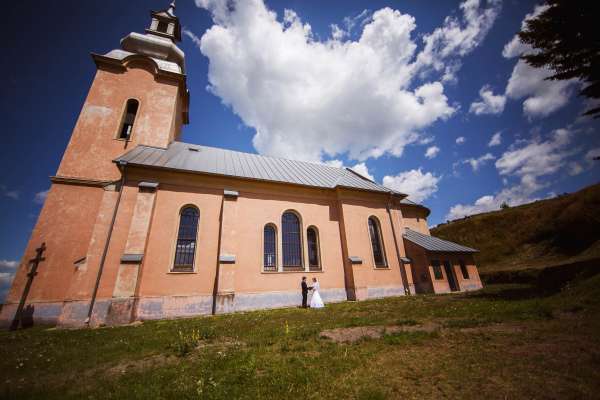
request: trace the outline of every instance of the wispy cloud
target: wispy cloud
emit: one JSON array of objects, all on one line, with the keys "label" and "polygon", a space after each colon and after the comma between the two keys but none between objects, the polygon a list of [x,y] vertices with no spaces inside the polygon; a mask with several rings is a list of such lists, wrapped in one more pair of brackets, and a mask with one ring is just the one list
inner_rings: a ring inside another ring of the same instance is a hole
[{"label": "wispy cloud", "polygon": [[37,204],[43,204],[45,201],[48,195],[49,191],[49,188],[48,190],[42,191],[35,193],[34,198],[34,202]]},{"label": "wispy cloud", "polygon": [[3,197],[9,198],[14,200],[18,200],[20,196],[20,191],[7,188],[5,185],[0,185],[0,195]]}]

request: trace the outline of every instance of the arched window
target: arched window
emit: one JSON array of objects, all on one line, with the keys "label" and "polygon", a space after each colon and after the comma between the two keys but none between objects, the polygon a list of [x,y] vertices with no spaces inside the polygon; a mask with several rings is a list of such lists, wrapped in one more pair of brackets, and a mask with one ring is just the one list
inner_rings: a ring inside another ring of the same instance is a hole
[{"label": "arched window", "polygon": [[318,235],[317,230],[313,227],[309,227],[307,230],[307,244],[308,248],[309,270],[321,270],[320,261]]},{"label": "arched window", "polygon": [[195,254],[198,228],[199,212],[195,207],[187,206],[181,210],[179,227],[174,261],[173,270],[178,272],[185,271],[193,271],[194,267],[194,258]]},{"label": "arched window", "polygon": [[276,231],[273,225],[266,225],[264,228],[264,271],[277,271],[276,252]]},{"label": "arched window", "polygon": [[125,112],[121,129],[119,135],[119,139],[129,140],[130,138],[139,105],[138,101],[134,99],[128,99],[127,102]]},{"label": "arched window", "polygon": [[293,269],[302,269],[301,233],[299,217],[292,212],[285,212],[282,217],[282,244],[283,266],[284,268]]},{"label": "arched window", "polygon": [[386,267],[385,255],[383,249],[382,239],[379,222],[375,217],[370,217],[368,221],[370,237],[373,251],[373,256],[376,267]]}]

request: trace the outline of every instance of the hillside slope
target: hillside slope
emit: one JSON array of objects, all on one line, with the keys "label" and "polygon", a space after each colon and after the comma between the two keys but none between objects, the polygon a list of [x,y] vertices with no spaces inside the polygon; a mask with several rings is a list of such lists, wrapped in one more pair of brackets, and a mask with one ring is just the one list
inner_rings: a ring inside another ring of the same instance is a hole
[{"label": "hillside slope", "polygon": [[478,249],[480,253],[476,256],[481,271],[486,272],[533,267],[544,267],[550,265],[587,259],[600,256],[600,183],[573,193],[512,208],[477,215],[439,225],[431,230],[432,235]]}]

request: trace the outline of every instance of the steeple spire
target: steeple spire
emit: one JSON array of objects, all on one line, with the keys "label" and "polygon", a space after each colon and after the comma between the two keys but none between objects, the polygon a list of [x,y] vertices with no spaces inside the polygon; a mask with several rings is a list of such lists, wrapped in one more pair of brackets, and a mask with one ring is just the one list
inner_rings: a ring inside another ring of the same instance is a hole
[{"label": "steeple spire", "polygon": [[175,4],[175,0],[174,0],[170,3],[167,13],[174,17],[175,16],[174,12],[175,12],[176,5]]}]

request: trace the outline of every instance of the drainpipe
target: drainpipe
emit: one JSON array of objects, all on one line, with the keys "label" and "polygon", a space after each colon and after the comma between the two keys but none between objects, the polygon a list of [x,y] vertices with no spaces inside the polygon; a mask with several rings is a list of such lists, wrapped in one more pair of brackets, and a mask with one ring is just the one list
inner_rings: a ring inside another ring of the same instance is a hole
[{"label": "drainpipe", "polygon": [[119,191],[108,232],[107,237],[101,258],[98,272],[86,320],[85,323],[89,327],[98,291],[109,246],[121,198],[126,178],[126,168],[127,162],[122,160],[117,163],[122,169],[122,177],[120,183]]},{"label": "drainpipe", "polygon": [[212,313],[214,316],[217,312],[217,300],[219,285],[220,264],[221,244],[222,233],[223,215],[224,205],[225,199],[225,195],[223,195],[221,205],[219,217],[218,241],[217,248],[218,248],[217,255],[215,273],[215,278],[213,288]]},{"label": "drainpipe", "polygon": [[404,288],[405,294],[410,294],[410,290],[408,284],[407,274],[406,273],[404,264],[401,259],[394,222],[392,216],[391,211],[392,197],[393,195],[390,191],[390,197],[388,203],[386,207],[390,221],[391,226],[394,240],[395,248],[400,268],[401,276]]}]

